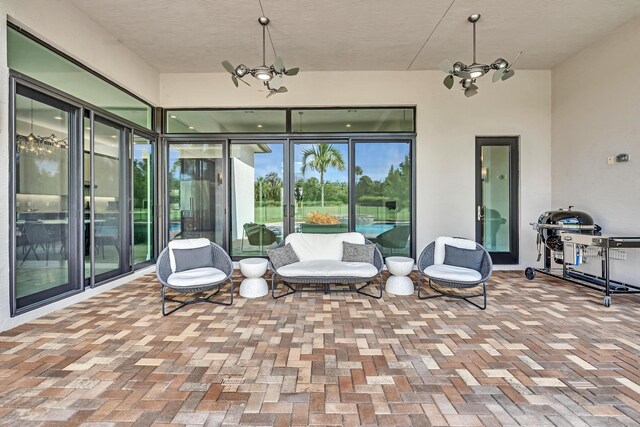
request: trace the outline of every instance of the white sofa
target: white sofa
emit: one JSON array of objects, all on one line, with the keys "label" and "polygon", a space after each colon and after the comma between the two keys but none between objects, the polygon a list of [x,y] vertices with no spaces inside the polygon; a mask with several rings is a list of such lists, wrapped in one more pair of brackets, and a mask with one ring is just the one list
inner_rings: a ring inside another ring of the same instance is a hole
[{"label": "white sofa", "polygon": [[[324,284],[322,291],[329,292],[329,284],[365,284],[355,289],[358,293],[377,298],[382,297],[382,277],[383,259],[379,250],[375,247],[373,264],[362,262],[342,262],[343,250],[343,242],[358,244],[370,243],[359,233],[348,233],[319,234],[307,233],[291,233],[276,247],[282,247],[289,243],[300,261],[276,269],[270,261],[270,267],[273,273],[272,278],[272,298],[280,298],[296,291],[291,285],[298,284]],[[376,276],[380,277],[380,288],[379,295],[370,294],[362,291],[365,287],[370,285]],[[276,296],[275,287],[278,277],[291,290],[287,293]],[[348,291],[351,289],[344,289],[339,291]]]}]

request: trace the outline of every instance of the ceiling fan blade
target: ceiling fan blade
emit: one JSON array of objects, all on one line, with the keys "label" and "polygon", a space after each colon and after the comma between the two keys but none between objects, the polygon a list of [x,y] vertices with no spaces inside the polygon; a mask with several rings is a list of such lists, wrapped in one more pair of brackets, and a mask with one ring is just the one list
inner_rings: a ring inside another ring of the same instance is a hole
[{"label": "ceiling fan blade", "polygon": [[237,87],[239,86],[238,83],[238,78],[234,75],[236,74],[232,74],[231,77],[232,80],[235,86]]},{"label": "ceiling fan blade", "polygon": [[508,79],[512,77],[515,73],[516,72],[512,69],[509,69],[503,74],[501,78],[503,81]]},{"label": "ceiling fan blade", "polygon": [[450,74],[444,78],[443,83],[448,89],[451,89],[453,87],[454,83],[454,76]]},{"label": "ceiling fan blade", "polygon": [[273,66],[276,71],[280,73],[281,72],[284,70],[284,65],[282,60],[280,57],[276,57],[275,62],[274,60]]},{"label": "ceiling fan blade", "polygon": [[500,81],[506,71],[503,69],[499,69],[495,71],[492,77],[492,82],[494,83]]},{"label": "ceiling fan blade", "polygon": [[248,86],[251,86],[248,82],[243,80],[242,78],[238,78],[238,80]]},{"label": "ceiling fan blade", "polygon": [[222,66],[226,69],[225,70],[232,74],[235,74],[235,67],[228,61],[226,60],[222,62]]},{"label": "ceiling fan blade", "polygon": [[446,59],[440,63],[439,66],[440,70],[446,73],[451,73],[451,72],[453,68],[453,64],[450,60]]},{"label": "ceiling fan blade", "polygon": [[298,74],[300,69],[297,67],[296,67],[285,71],[284,74],[290,76],[294,76]]},{"label": "ceiling fan blade", "polygon": [[464,91],[466,97],[470,97],[475,95],[479,92],[477,92],[477,87],[473,88],[470,88]]},{"label": "ceiling fan blade", "polygon": [[282,86],[276,90],[276,93],[284,93],[288,92],[288,89],[284,86]]},{"label": "ceiling fan blade", "polygon": [[469,90],[476,91],[477,93],[478,87],[478,86],[474,84],[471,84],[468,89]]},{"label": "ceiling fan blade", "polygon": [[514,59],[509,65],[507,68],[510,69],[512,68],[514,64],[521,55],[523,52],[524,51],[520,51],[516,57]]},{"label": "ceiling fan blade", "polygon": [[283,86],[284,80],[282,75],[278,75],[268,82],[268,87],[270,90],[273,89],[277,89],[282,86]]}]

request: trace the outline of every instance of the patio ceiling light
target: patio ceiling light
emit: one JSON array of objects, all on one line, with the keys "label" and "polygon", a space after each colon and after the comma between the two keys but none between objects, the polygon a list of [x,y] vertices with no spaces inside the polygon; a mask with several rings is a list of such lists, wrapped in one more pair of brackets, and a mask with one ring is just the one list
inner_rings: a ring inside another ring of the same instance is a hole
[{"label": "patio ceiling light", "polygon": [[[262,65],[250,68],[243,64],[234,67],[230,62],[226,60],[222,62],[223,67],[230,73],[233,83],[238,87],[238,80],[250,86],[250,84],[242,79],[248,74],[263,82],[268,90],[267,98],[277,93],[284,93],[289,90],[281,83],[284,76],[294,76],[298,74],[299,68],[286,69],[282,59],[276,56],[274,63],[268,67],[266,64],[266,36],[267,26],[270,21],[267,17],[262,16],[257,20],[262,26]],[[275,55],[275,48],[270,37],[273,50]]]}]

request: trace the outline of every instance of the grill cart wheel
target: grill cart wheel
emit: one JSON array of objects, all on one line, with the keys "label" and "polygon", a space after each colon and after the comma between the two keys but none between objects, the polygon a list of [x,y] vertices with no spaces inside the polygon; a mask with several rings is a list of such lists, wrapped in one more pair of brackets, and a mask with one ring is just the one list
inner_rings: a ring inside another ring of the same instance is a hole
[{"label": "grill cart wheel", "polygon": [[535,277],[535,270],[531,267],[529,267],[525,269],[525,277],[529,280],[533,280]]}]

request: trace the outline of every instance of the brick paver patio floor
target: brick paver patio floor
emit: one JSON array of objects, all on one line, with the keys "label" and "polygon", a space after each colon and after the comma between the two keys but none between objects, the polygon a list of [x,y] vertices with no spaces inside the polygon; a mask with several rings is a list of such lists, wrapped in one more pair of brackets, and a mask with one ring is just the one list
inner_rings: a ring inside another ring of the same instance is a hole
[{"label": "brick paver patio floor", "polygon": [[455,299],[418,300],[416,296],[386,295],[380,301],[355,294],[296,294],[276,301],[269,296],[251,300],[237,297],[232,307],[196,304],[163,318],[160,313],[160,287],[152,274],[108,292],[0,334],[0,424],[31,425],[148,425],[152,424],[233,425],[532,425],[640,425],[640,296],[614,296],[611,308],[605,308],[598,293],[542,276],[531,282],[524,279],[521,272],[497,272],[488,283],[489,307],[484,312]]}]

